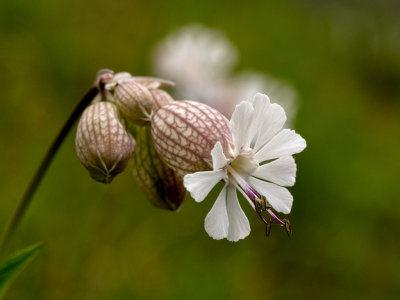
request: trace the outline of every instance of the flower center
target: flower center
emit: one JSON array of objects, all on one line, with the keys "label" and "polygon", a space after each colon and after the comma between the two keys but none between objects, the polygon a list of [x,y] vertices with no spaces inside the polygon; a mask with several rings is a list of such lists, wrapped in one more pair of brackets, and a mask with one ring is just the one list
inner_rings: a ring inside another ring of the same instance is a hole
[{"label": "flower center", "polygon": [[258,161],[254,158],[254,154],[252,149],[245,151],[242,152],[232,161],[230,166],[242,177],[246,178],[250,175],[259,167]]}]

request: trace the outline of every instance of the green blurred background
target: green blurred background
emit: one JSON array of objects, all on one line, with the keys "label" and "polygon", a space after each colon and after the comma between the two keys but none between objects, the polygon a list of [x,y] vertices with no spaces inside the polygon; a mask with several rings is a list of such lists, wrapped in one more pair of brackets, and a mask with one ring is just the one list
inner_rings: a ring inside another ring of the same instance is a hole
[{"label": "green blurred background", "polygon": [[9,249],[18,249],[38,241],[45,241],[46,245],[40,255],[20,276],[9,291],[7,299],[370,299],[400,299],[400,185],[398,181],[400,136],[400,3],[396,1],[258,1],[251,2],[213,1],[95,1],[1,0],[0,5],[0,83],[2,93],[0,126],[1,148],[0,228],[4,227],[26,185],[50,143],[77,102],[93,82],[96,72],[103,67],[138,75],[151,75],[150,53],[156,43],[173,29],[194,22],[222,30],[237,47],[240,54],[239,69],[255,69],[288,81],[298,90],[300,102],[295,128],[307,140],[308,148],[296,158],[298,169],[296,186],[290,190],[296,199],[290,217],[295,233],[289,240],[283,230],[273,230],[269,238],[264,237],[264,227],[247,204],[242,205],[251,223],[252,235],[238,243],[211,240],[204,231],[203,221],[213,203],[212,198],[198,205],[189,197],[177,214],[152,207],[135,183],[130,171],[123,173],[110,185],[103,185],[92,180],[77,158],[74,145],[74,134],[70,134],[50,169]]}]

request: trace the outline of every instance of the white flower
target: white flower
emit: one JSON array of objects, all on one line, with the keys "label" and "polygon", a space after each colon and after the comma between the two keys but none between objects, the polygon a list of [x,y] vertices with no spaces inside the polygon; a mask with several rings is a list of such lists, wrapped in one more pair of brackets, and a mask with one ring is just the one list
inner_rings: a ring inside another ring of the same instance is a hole
[{"label": "white flower", "polygon": [[175,92],[175,97],[181,99],[190,99],[202,102],[215,108],[229,118],[232,114],[235,106],[243,100],[252,97],[256,92],[261,91],[267,94],[278,103],[284,107],[287,113],[288,123],[292,123],[297,111],[297,94],[294,88],[288,83],[263,73],[251,71],[234,72],[234,68],[238,61],[238,52],[235,46],[224,33],[218,30],[206,27],[200,24],[191,24],[174,31],[156,45],[152,58],[154,73],[163,78],[168,78],[176,83]]},{"label": "white flower", "polygon": [[218,98],[223,99],[227,99],[225,101],[230,103],[224,103],[219,105],[225,107],[225,115],[231,116],[236,105],[245,99],[249,99],[256,93],[261,91],[266,94],[277,103],[283,107],[286,113],[287,118],[285,126],[288,127],[293,124],[298,108],[298,98],[297,93],[293,86],[282,80],[260,72],[252,71],[243,71],[230,78],[226,85],[230,88],[232,96],[228,98],[226,94],[223,98],[223,94]]},{"label": "white flower", "polygon": [[231,241],[237,241],[246,237],[250,232],[249,222],[239,203],[236,190],[239,190],[252,206],[268,228],[270,222],[261,215],[262,211],[266,211],[280,224],[289,226],[290,223],[283,222],[276,216],[272,210],[286,214],[291,211],[293,197],[285,187],[295,185],[296,166],[292,155],[301,152],[306,146],[305,140],[292,130],[282,128],[286,120],[286,116],[282,107],[277,104],[271,104],[268,96],[261,94],[256,94],[251,102],[242,102],[237,105],[229,124],[233,139],[233,144],[228,155],[224,154],[221,144],[217,142],[211,152],[212,158],[213,170],[189,174],[184,177],[184,185],[198,203],[202,201],[218,182],[223,181],[225,184],[216,201],[205,220],[205,230],[213,239],[221,239],[226,238]]},{"label": "white flower", "polygon": [[164,78],[168,78],[177,84],[177,90],[179,98],[191,99],[199,101],[203,99],[208,99],[215,93],[209,90],[210,87],[214,86],[216,81],[229,75],[237,61],[237,51],[235,47],[227,38],[223,33],[215,29],[211,29],[199,24],[189,24],[173,32],[160,42],[156,46],[152,57],[155,74]]}]

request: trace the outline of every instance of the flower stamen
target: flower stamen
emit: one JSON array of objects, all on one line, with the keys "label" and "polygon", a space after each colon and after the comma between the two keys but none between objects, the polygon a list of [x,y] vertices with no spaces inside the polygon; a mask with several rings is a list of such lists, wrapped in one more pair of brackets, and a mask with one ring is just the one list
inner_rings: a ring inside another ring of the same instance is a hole
[{"label": "flower stamen", "polygon": [[267,211],[276,221],[282,225],[285,225],[285,222],[284,222],[277,217],[271,209],[268,209]]},{"label": "flower stamen", "polygon": [[272,224],[272,220],[270,217],[268,221],[266,224],[266,228],[265,233],[267,237],[270,235],[271,231]]},{"label": "flower stamen", "polygon": [[[244,195],[248,197],[250,203],[257,214],[266,226],[266,235],[269,236],[271,229],[272,224],[274,220],[281,225],[285,226],[288,236],[291,236],[292,232],[290,221],[286,219],[281,220],[272,210],[272,206],[267,200],[265,196],[261,195],[244,180],[234,169],[230,164],[227,168],[229,173],[241,188],[240,190],[244,192]],[[262,212],[267,211],[270,215],[272,217],[267,220],[263,217]]]},{"label": "flower stamen", "polygon": [[288,219],[284,219],[282,220],[286,223],[285,224],[286,231],[289,237],[292,235],[292,230],[290,221]]},{"label": "flower stamen", "polygon": [[239,186],[243,189],[246,194],[253,202],[254,203],[256,212],[259,213],[266,210],[271,207],[264,196],[261,195],[250,186],[233,168],[229,165],[227,169],[232,176],[236,181]]}]

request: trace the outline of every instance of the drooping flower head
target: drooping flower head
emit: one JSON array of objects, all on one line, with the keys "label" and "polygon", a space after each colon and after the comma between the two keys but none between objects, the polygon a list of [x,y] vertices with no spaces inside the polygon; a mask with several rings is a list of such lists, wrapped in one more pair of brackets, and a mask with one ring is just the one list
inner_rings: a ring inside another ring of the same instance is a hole
[{"label": "drooping flower head", "polygon": [[[306,146],[305,140],[292,130],[282,129],[287,117],[282,107],[277,104],[271,104],[269,98],[262,94],[256,94],[251,102],[242,102],[237,106],[229,123],[233,141],[228,153],[224,153],[221,143],[217,142],[211,152],[213,171],[202,171],[185,175],[183,184],[197,202],[201,202],[219,181],[223,181],[225,184],[216,201],[205,220],[205,231],[216,240],[226,238],[231,241],[237,241],[246,237],[250,232],[249,222],[239,203],[236,190],[243,194],[244,198],[249,202],[261,219],[267,226],[267,235],[269,232],[272,220],[285,226],[290,234],[290,224],[288,220],[283,221],[277,217],[274,211],[287,214],[291,211],[293,197],[285,187],[291,186],[295,183],[296,165],[292,155],[301,152]],[[265,210],[271,215],[272,219],[268,220],[261,214]]]},{"label": "drooping flower head", "polygon": [[152,114],[163,106],[174,102],[174,100],[163,88],[173,86],[174,82],[154,77],[136,77],[127,72],[115,73],[107,68],[98,72],[95,83],[98,93],[83,113],[79,122],[76,137],[76,148],[79,159],[88,170],[92,178],[103,183],[110,183],[117,175],[125,170],[130,159],[132,163],[131,165],[137,183],[145,192],[151,203],[157,207],[174,211],[178,209],[186,197],[187,192],[183,185],[183,177],[166,165],[162,158],[155,150],[150,132],[150,119]]},{"label": "drooping flower head", "polygon": [[[250,225],[238,201],[237,190],[242,194],[265,224],[267,236],[273,222],[284,225],[288,233],[291,233],[290,222],[285,219],[281,220],[274,212],[289,214],[292,206],[293,197],[285,187],[291,186],[295,183],[296,167],[292,154],[301,152],[306,146],[305,140],[292,130],[282,129],[287,117],[281,105],[271,103],[267,95],[257,93],[252,100],[237,105],[230,121],[221,113],[205,104],[191,101],[174,101],[169,94],[159,88],[172,83],[158,78],[134,77],[127,72],[114,74],[108,70],[100,73],[96,84],[99,88],[100,94],[84,112],[78,126],[76,141],[78,155],[82,162],[96,180],[108,183],[124,169],[135,145],[132,135],[138,139],[139,146],[134,155],[136,167],[134,172],[142,186],[151,196],[151,202],[158,207],[174,210],[178,209],[185,197],[184,186],[197,202],[201,202],[218,182],[223,182],[224,186],[211,210],[205,220],[205,228],[208,234],[215,239],[226,238],[231,241],[237,241],[247,236],[250,231]],[[271,216],[267,219],[263,216],[267,213]]]}]

